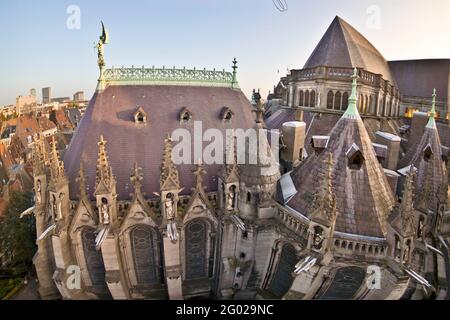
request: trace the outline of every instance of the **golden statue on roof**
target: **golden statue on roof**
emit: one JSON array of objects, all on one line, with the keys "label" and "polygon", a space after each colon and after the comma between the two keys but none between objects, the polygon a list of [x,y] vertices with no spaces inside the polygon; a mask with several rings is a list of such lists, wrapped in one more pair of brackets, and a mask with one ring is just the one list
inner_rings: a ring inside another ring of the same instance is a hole
[{"label": "golden statue on roof", "polygon": [[102,28],[102,33],[96,46],[98,57],[98,65],[100,68],[101,69],[105,66],[104,55],[104,50],[103,48],[105,44],[108,44],[109,37],[107,29],[105,27],[103,22],[101,22]]}]

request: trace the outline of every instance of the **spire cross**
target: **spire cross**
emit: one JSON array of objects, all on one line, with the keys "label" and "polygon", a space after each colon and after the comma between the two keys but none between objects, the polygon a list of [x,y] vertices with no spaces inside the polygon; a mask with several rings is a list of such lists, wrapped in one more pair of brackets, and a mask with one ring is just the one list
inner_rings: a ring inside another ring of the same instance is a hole
[{"label": "spire cross", "polygon": [[232,62],[233,63],[232,70],[233,68],[232,80],[232,87],[234,88],[237,83],[237,71],[238,67],[237,66],[237,61],[235,56]]},{"label": "spire cross", "polygon": [[427,126],[429,128],[435,128],[436,126],[435,120],[436,114],[436,89],[433,89],[432,100],[432,106],[431,110],[429,114],[429,120]]}]

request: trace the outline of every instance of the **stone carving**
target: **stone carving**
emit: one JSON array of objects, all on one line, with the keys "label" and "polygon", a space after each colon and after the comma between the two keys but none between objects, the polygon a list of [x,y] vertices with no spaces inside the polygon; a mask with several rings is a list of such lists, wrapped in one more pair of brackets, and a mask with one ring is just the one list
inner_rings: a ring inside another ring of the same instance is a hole
[{"label": "stone carving", "polygon": [[321,250],[323,245],[324,239],[323,230],[321,227],[317,226],[314,229],[313,241],[312,245],[313,249],[317,250]]},{"label": "stone carving", "polygon": [[166,199],[164,203],[165,212],[167,221],[173,221],[175,218],[175,208],[174,197],[172,193],[168,193],[166,196]]},{"label": "stone carving", "polygon": [[103,224],[106,225],[110,224],[110,217],[109,206],[108,201],[104,198],[102,198],[102,202],[99,209],[101,219]]},{"label": "stone carving", "polygon": [[39,179],[36,184],[36,204],[39,205],[42,203],[42,189],[41,182]]},{"label": "stone carving", "polygon": [[64,193],[60,193],[58,197],[58,200],[56,204],[56,221],[58,221],[62,219],[63,218],[62,209],[62,199],[63,199],[65,195]]},{"label": "stone carving", "polygon": [[232,185],[229,189],[229,191],[227,195],[227,210],[234,210],[235,206],[236,192],[236,186]]}]

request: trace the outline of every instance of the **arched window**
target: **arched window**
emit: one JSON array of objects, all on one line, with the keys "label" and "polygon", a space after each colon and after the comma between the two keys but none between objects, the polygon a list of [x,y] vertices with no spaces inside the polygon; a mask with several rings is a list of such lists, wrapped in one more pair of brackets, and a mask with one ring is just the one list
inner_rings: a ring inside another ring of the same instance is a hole
[{"label": "arched window", "polygon": [[343,110],[347,110],[349,102],[349,96],[347,92],[344,92],[342,98],[342,107],[341,109]]},{"label": "arched window", "polygon": [[423,230],[425,225],[425,220],[424,216],[421,215],[418,222],[417,233],[417,238],[422,238],[423,234]]},{"label": "arched window", "polygon": [[157,231],[152,227],[145,225],[139,225],[134,227],[130,233],[131,248],[133,256],[134,268],[138,285],[146,286],[150,285],[161,284],[163,281],[161,253]]},{"label": "arched window", "polygon": [[299,94],[299,101],[298,105],[300,106],[304,106],[304,92],[301,90]]},{"label": "arched window", "polygon": [[105,278],[105,270],[104,263],[101,251],[97,250],[95,243],[96,236],[95,229],[91,227],[84,227],[81,232],[81,237],[83,249],[83,252],[86,264],[88,274],[92,284],[92,291],[100,297],[109,296],[109,291],[106,285]]},{"label": "arched window", "polygon": [[312,90],[310,96],[310,107],[314,108],[316,104],[316,99],[315,92],[316,91]]},{"label": "arched window", "polygon": [[393,255],[395,261],[400,262],[401,256],[401,245],[400,238],[396,234],[395,237]]},{"label": "arched window", "polygon": [[251,192],[247,192],[247,200],[246,198],[248,204],[249,202],[250,204],[252,196]]},{"label": "arched window", "polygon": [[292,274],[298,261],[297,253],[294,247],[290,244],[285,244],[282,249],[278,264],[274,273],[273,279],[270,284],[269,291],[276,297],[280,299],[288,292],[292,285],[293,279]]},{"label": "arched window", "polygon": [[305,101],[304,105],[307,107],[311,106],[310,105],[310,97],[308,89],[306,92],[305,90]]},{"label": "arched window", "polygon": [[339,91],[335,94],[334,109],[335,110],[341,110],[341,93]]},{"label": "arched window", "polygon": [[365,112],[364,111],[364,97],[361,93],[359,99],[359,108],[358,108],[361,113]]},{"label": "arched window", "polygon": [[327,109],[333,109],[333,103],[334,95],[332,91],[329,91],[327,95]]},{"label": "arched window", "polygon": [[207,222],[202,219],[195,219],[188,223],[185,228],[186,250],[185,252],[186,256],[186,280],[207,278],[208,276],[209,257],[207,255],[208,236],[207,233]]}]

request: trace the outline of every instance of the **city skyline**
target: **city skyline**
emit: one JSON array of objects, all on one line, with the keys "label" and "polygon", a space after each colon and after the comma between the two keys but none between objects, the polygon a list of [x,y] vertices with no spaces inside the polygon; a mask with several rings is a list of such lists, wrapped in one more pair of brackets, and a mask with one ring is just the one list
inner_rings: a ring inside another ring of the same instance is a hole
[{"label": "city skyline", "polygon": [[[98,75],[94,45],[100,33],[100,20],[104,21],[110,32],[111,39],[105,50],[106,66],[130,66],[181,67],[212,68],[231,70],[231,61],[235,55],[238,60],[238,80],[244,93],[248,96],[253,88],[260,88],[264,97],[288,69],[301,69],[314,49],[320,36],[328,27],[335,15],[341,16],[358,29],[375,45],[388,60],[439,58],[448,58],[450,54],[450,43],[442,41],[444,32],[450,25],[444,14],[450,9],[448,1],[435,1],[432,7],[421,1],[363,1],[349,5],[351,1],[324,1],[319,5],[301,1],[287,1],[288,10],[280,12],[271,0],[265,1],[228,2],[214,1],[141,1],[132,6],[122,3],[90,2],[84,1],[56,3],[44,0],[38,7],[28,0],[20,3],[4,2],[0,5],[0,25],[5,32],[0,35],[0,40],[4,46],[4,59],[0,63],[3,73],[0,89],[0,106],[14,104],[16,96],[28,94],[30,88],[36,88],[41,101],[41,88],[49,86],[53,88],[53,96],[66,96],[82,90],[89,99],[93,93]],[[73,5],[80,9],[80,28],[71,29],[66,25],[75,12],[69,8]]]}]

